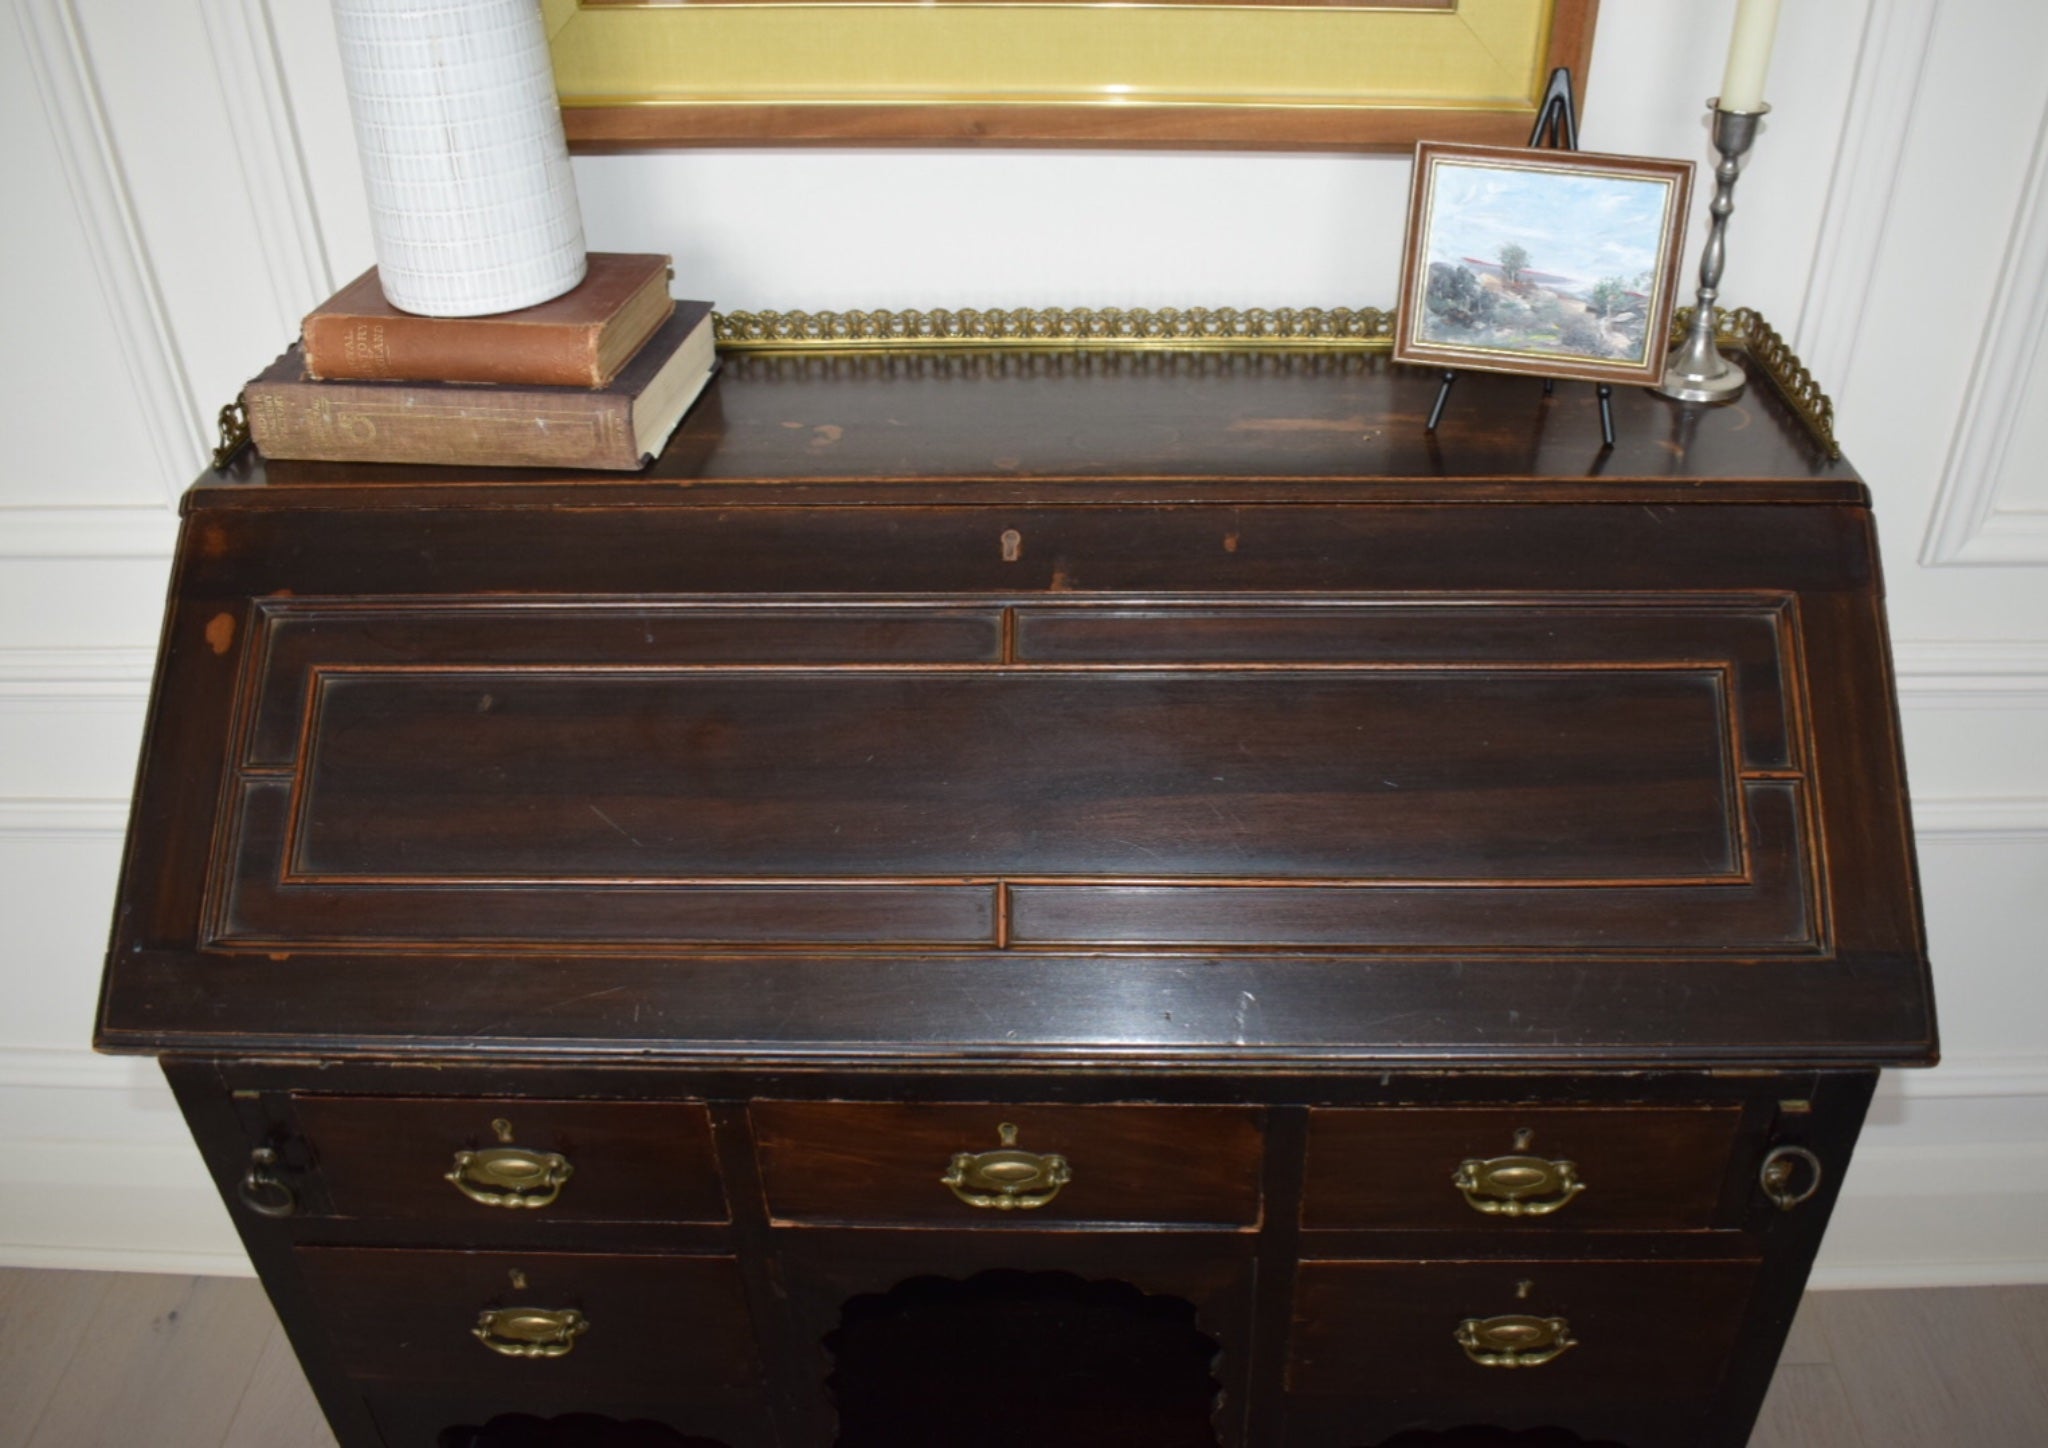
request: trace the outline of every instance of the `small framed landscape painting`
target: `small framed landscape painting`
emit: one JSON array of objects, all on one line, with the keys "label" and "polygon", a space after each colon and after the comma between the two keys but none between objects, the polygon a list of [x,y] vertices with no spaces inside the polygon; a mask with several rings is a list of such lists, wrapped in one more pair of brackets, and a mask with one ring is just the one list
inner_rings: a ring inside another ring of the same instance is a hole
[{"label": "small framed landscape painting", "polygon": [[1500,371],[1602,382],[1654,385],[1662,379],[1693,169],[1689,161],[1423,142],[1418,148],[1394,345],[1395,360],[1440,368]]}]

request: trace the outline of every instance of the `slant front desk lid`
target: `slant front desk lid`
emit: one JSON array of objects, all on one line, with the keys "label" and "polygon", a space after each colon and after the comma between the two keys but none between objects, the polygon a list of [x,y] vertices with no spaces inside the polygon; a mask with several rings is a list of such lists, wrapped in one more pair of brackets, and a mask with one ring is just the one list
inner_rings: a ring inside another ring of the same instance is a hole
[{"label": "slant front desk lid", "polygon": [[746,1062],[1051,1060],[1171,1068],[1227,1063],[1921,1062],[1933,1058],[1932,1019],[1870,522],[1855,475],[1817,454],[1768,399],[1703,414],[1625,395],[1623,427],[1679,429],[1651,470],[1602,472],[1589,405],[1470,378],[1468,441],[1415,442],[1428,382],[1366,357],[1019,358],[735,360],[648,481],[274,464],[204,481],[190,496],[106,985],[100,1042],[118,1048],[615,1054]]}]

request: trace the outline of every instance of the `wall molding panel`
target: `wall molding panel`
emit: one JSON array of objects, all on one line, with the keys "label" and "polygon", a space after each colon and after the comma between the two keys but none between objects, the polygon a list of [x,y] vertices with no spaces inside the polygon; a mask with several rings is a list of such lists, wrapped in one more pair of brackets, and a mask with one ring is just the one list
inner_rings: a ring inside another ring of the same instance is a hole
[{"label": "wall molding panel", "polygon": [[2011,442],[2035,380],[2034,364],[2048,341],[2048,110],[2036,131],[2015,229],[1993,295],[2014,299],[2011,308],[1995,306],[1983,322],[1984,339],[1950,448],[1920,557],[1927,565],[2048,564],[2048,511],[2001,507],[1999,494],[2011,457]]},{"label": "wall molding panel", "polygon": [[[171,558],[177,534],[178,518],[173,499],[160,506],[51,505],[0,509],[0,559],[54,559]],[[192,474],[188,473],[178,486],[180,493]]]},{"label": "wall molding panel", "polygon": [[1895,675],[1903,706],[1922,708],[2048,708],[2048,640],[1982,640],[1900,641],[1893,644]]},{"label": "wall molding panel", "polygon": [[1817,1289],[1982,1286],[2048,1282],[2048,1249],[2039,1224],[2039,1197],[2048,1191],[2048,1144],[2035,1139],[1953,1143],[1939,1140],[1889,1140],[1882,1129],[1865,1132],[1809,1284]]},{"label": "wall molding panel", "polygon": [[129,811],[127,800],[19,797],[0,799],[0,842],[20,841],[59,842],[85,838],[117,840],[125,832]]},{"label": "wall molding panel", "polygon": [[1869,298],[1899,182],[1939,0],[1870,0],[1857,51],[1855,70],[1802,307],[1793,328],[1796,349],[1818,377],[1847,379],[1870,311]]},{"label": "wall molding panel", "polygon": [[335,284],[300,143],[298,123],[287,95],[268,0],[198,0],[222,100],[231,121],[240,171],[265,260],[278,335],[296,335],[304,315],[334,292]]},{"label": "wall molding panel", "polygon": [[152,1066],[144,1077],[138,1068],[148,1064],[144,1059],[99,1055],[86,1046],[28,1045],[0,1045],[0,1089],[61,1090],[133,1090],[143,1078],[152,1089],[168,1090]]},{"label": "wall molding panel", "polygon": [[1928,842],[2018,843],[2048,840],[2048,797],[1999,797],[1935,796],[1913,798],[1912,809],[1917,836]]},{"label": "wall molding panel", "polygon": [[154,651],[140,648],[102,647],[63,649],[0,645],[0,699],[36,697],[146,698],[154,669]]},{"label": "wall molding panel", "polygon": [[122,342],[121,350],[137,406],[158,459],[161,486],[167,503],[173,503],[210,453],[208,419],[197,404],[128,191],[97,81],[72,0],[14,0],[15,12],[30,53],[51,135],[87,239],[92,262],[111,321]]},{"label": "wall molding panel", "polygon": [[32,1242],[0,1241],[0,1265],[36,1269],[120,1272],[152,1272],[194,1276],[255,1277],[254,1268],[243,1253],[189,1249],[141,1247],[73,1247]]},{"label": "wall molding panel", "polygon": [[[116,1091],[51,1089],[0,1084],[0,1144],[9,1168],[0,1178],[0,1265],[31,1267],[247,1275],[251,1272],[225,1206],[183,1129],[166,1085],[134,1077]],[[108,1060],[116,1068],[135,1063]]]},{"label": "wall molding panel", "polygon": [[1977,1100],[2031,1098],[2048,1105],[2048,1054],[2014,1057],[1988,1057],[1977,1060],[1944,1061],[1939,1067],[1926,1071],[1896,1072],[1885,1079],[1898,1083],[1900,1095],[1912,1100]]}]

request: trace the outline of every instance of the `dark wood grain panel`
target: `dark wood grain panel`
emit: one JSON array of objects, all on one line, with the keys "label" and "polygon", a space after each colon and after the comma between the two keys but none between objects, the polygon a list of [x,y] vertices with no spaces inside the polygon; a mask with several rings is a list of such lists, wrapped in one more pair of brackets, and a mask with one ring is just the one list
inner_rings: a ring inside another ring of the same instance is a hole
[{"label": "dark wood grain panel", "polygon": [[1814,600],[1806,609],[1809,668],[1812,675],[1814,752],[1821,786],[1830,889],[1837,928],[1851,948],[1866,948],[1881,940],[1912,941],[1923,960],[1918,990],[1931,1000],[1932,985],[1925,961],[1925,928],[1918,885],[1896,694],[1881,601],[1872,596]]},{"label": "dark wood grain panel", "polygon": [[307,684],[316,666],[566,664],[595,660],[642,665],[889,662],[997,662],[1003,653],[1000,610],[871,604],[822,609],[761,601],[741,609],[646,599],[625,606],[614,601],[551,599],[544,604],[477,600],[421,604],[269,601],[260,612],[263,639],[256,709],[246,761],[250,765],[288,766],[300,740]]},{"label": "dark wood grain panel", "polygon": [[132,948],[170,948],[192,939],[216,867],[213,823],[232,760],[220,744],[233,733],[239,680],[252,644],[248,600],[238,597],[191,597],[176,587],[184,566],[174,563],[172,603],[166,614],[121,869],[117,929]]},{"label": "dark wood grain panel", "polygon": [[446,667],[412,674],[334,672],[322,676],[289,872],[295,877],[415,879],[1122,875],[1413,878],[1686,878],[1737,873],[1719,674],[1706,669],[1527,670],[1498,667],[1465,671],[1192,673],[590,672],[507,673]]},{"label": "dark wood grain panel", "polygon": [[[1512,1235],[1535,1232],[1552,1236],[1611,1230],[1698,1230],[1722,1223],[1720,1201],[1743,1121],[1739,1106],[1598,1108],[1531,1105],[1518,1107],[1327,1109],[1310,1112],[1302,1218],[1304,1228],[1417,1229]],[[1488,1216],[1472,1207],[1451,1180],[1463,1161],[1522,1156],[1571,1161],[1584,1188],[1550,1215]]]},{"label": "dark wood grain panel", "polygon": [[[685,1102],[584,1102],[530,1098],[377,1097],[299,1094],[293,1112],[312,1152],[327,1199],[340,1216],[397,1219],[413,1226],[457,1227],[512,1221],[535,1233],[547,1233],[558,1223],[618,1221],[724,1222],[729,1216],[713,1152],[709,1114],[704,1104]],[[447,1180],[457,1153],[507,1145],[564,1156],[572,1172],[553,1202],[539,1208],[480,1205]]]},{"label": "dark wood grain panel", "polygon": [[908,945],[991,943],[997,932],[996,889],[986,884],[738,884],[681,886],[633,879],[567,879],[539,887],[509,890],[491,882],[439,880],[431,889],[400,877],[372,883],[345,880],[299,883],[281,878],[289,825],[290,790],[284,781],[258,778],[245,785],[237,833],[237,871],[220,902],[212,939],[221,943],[265,943],[299,950],[323,941],[371,947],[430,944],[444,948],[752,945],[831,942]]},{"label": "dark wood grain panel", "polygon": [[[738,1264],[731,1258],[641,1254],[437,1251],[413,1249],[300,1247],[293,1258],[324,1318],[343,1369],[357,1378],[431,1385],[441,1391],[495,1389],[514,1397],[535,1392],[630,1396],[657,1380],[671,1400],[752,1398],[760,1393],[762,1367],[741,1289]],[[553,1360],[504,1357],[482,1344],[471,1332],[484,1310],[520,1305],[581,1312],[590,1324],[568,1355]]]},{"label": "dark wood grain panel", "polygon": [[[1531,1414],[1570,1413],[1576,1404],[1703,1403],[1720,1380],[1757,1275],[1758,1261],[1529,1261],[1305,1261],[1300,1266],[1288,1383],[1294,1394],[1351,1396],[1387,1419],[1519,1425]],[[1564,1317],[1579,1345],[1543,1366],[1506,1370],[1475,1365],[1453,1337],[1462,1320],[1517,1314]]]},{"label": "dark wood grain panel", "polygon": [[1225,948],[1296,946],[1442,949],[1446,954],[1468,951],[1615,952],[1682,954],[1691,952],[1814,953],[1823,946],[1809,892],[1811,858],[1803,843],[1799,794],[1791,782],[1765,780],[1742,787],[1748,815],[1749,869],[1744,876],[1678,882],[1607,880],[1346,885],[1300,884],[1219,886],[1190,883],[1030,883],[1009,887],[1008,937],[1016,947],[1097,944]]},{"label": "dark wood grain panel", "polygon": [[1791,769],[1798,758],[1787,672],[1780,655],[1790,599],[1644,595],[1627,601],[1528,597],[1509,602],[1483,595],[1418,604],[1409,598],[1327,599],[1276,606],[1126,608],[1096,604],[1034,604],[1016,609],[1013,650],[1019,661],[1054,663],[1324,663],[1352,661],[1425,668],[1447,660],[1521,667],[1686,663],[1727,669],[1739,711],[1742,764],[1755,769]]},{"label": "dark wood grain panel", "polygon": [[[1253,1109],[1202,1106],[759,1102],[750,1105],[768,1210],[777,1219],[865,1223],[918,1222],[1011,1230],[1085,1222],[1252,1225],[1260,1221],[1260,1114]],[[955,1153],[996,1151],[1003,1123],[1015,1124],[1019,1149],[1066,1156],[1074,1178],[1048,1204],[1027,1210],[998,1211],[967,1205],[940,1181]]]},{"label": "dark wood grain panel", "polygon": [[368,1049],[415,1060],[444,1054],[563,1057],[625,1048],[650,1060],[696,1066],[968,1068],[994,1060],[1046,1067],[1116,1069],[1142,1078],[1189,1068],[1382,1070],[1394,1065],[1704,1067],[1910,1064],[1928,1059],[1927,1014],[1911,987],[1920,964],[1913,955],[1761,960],[1748,956],[1522,954],[1086,952],[945,953],[918,951],[575,955],[509,948],[426,953],[287,948],[256,952],[128,954],[110,968],[121,989],[102,1030],[125,1049],[261,1051]]},{"label": "dark wood grain panel", "polygon": [[[1550,665],[1688,663],[1725,667],[1735,680],[1744,764],[1761,769],[1790,768],[1796,759],[1781,642],[1790,600],[1784,596],[1643,595],[1628,601],[1526,598],[1508,604],[1484,594],[1420,604],[1400,597],[1319,600],[1315,605],[1127,608],[1092,603],[1034,604],[1015,610],[1012,651],[1024,663],[1326,663]],[[1004,624],[1000,609],[855,601],[823,609],[759,599],[742,608],[650,598],[626,607],[593,600],[552,599],[522,603],[446,600],[431,604],[271,600],[259,609],[258,693],[247,764],[287,766],[301,734],[307,681],[318,666],[394,664],[657,665],[897,663],[994,663],[1003,658]]]},{"label": "dark wood grain panel", "polygon": [[[404,508],[332,505],[295,518],[289,511],[214,508],[201,526],[206,551],[191,558],[192,587],[260,594],[477,597],[512,589],[531,595],[843,595],[855,598],[1058,595],[1177,594],[1447,594],[1667,593],[1671,590],[1802,592],[1868,589],[1873,575],[1866,515],[1849,508],[1542,504],[1539,488],[1457,503],[1327,504],[1302,484],[1291,502],[1234,506],[942,504],[790,505],[763,489],[743,507],[647,500],[634,507],[548,507],[425,506],[410,495]],[[1005,560],[1004,534],[1017,533],[1016,561]]]}]

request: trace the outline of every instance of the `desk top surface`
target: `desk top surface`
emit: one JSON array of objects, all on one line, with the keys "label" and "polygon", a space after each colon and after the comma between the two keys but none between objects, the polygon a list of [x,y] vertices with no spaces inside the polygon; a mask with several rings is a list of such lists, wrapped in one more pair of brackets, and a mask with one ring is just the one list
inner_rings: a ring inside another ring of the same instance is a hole
[{"label": "desk top surface", "polygon": [[1594,387],[1562,382],[1549,397],[1535,379],[1464,373],[1437,434],[1424,430],[1438,376],[1370,353],[1242,351],[940,352],[868,354],[731,353],[660,458],[640,475],[244,460],[229,476],[204,478],[194,500],[204,505],[344,506],[366,494],[421,504],[462,505],[479,488],[572,489],[582,501],[731,499],[772,484],[780,501],[841,500],[852,483],[871,501],[1179,496],[1331,499],[1349,496],[1591,500],[1642,498],[1840,502],[1864,498],[1854,469],[1828,455],[1763,375],[1732,406],[1682,406],[1635,387],[1615,391],[1616,448],[1602,449]]}]

